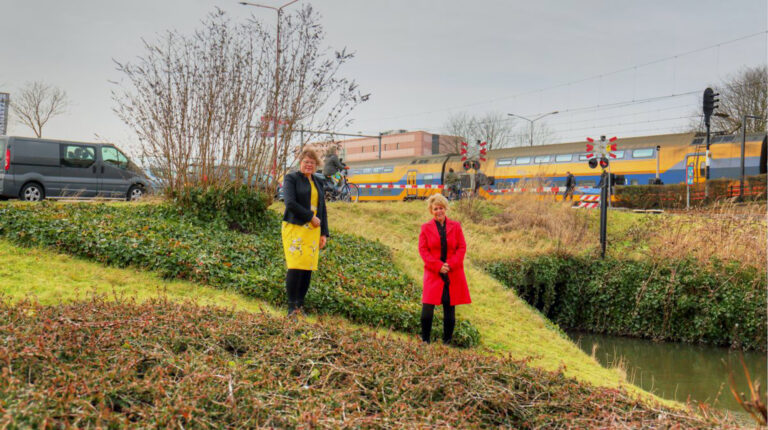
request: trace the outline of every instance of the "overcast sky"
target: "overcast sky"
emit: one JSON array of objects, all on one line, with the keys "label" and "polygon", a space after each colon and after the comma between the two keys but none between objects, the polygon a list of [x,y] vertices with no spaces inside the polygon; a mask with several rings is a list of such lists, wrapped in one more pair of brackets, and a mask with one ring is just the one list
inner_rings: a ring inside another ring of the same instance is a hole
[{"label": "overcast sky", "polygon": [[[324,0],[311,3],[321,14],[328,47],[352,49],[357,55],[340,73],[357,80],[362,90],[371,93],[371,99],[353,111],[354,124],[343,131],[371,134],[393,129],[443,131],[448,117],[458,112],[481,114],[489,112],[513,113],[529,117],[556,110],[562,112],[542,120],[559,141],[573,141],[602,134],[625,136],[659,134],[682,130],[701,106],[701,92],[745,67],[766,64],[768,16],[767,0],[708,1],[704,0],[455,1],[451,0]],[[136,139],[112,111],[109,81],[121,78],[112,60],[133,60],[143,52],[141,38],[152,39],[167,29],[191,32],[203,16],[218,6],[240,21],[254,15],[273,25],[276,16],[273,11],[242,6],[233,0],[54,0],[0,0],[0,92],[13,93],[27,81],[41,80],[66,90],[72,103],[66,114],[52,120],[43,130],[46,137],[91,141],[97,136],[130,147]],[[12,121],[9,135],[31,135],[30,130]],[[608,104],[656,98],[664,99],[633,103],[619,109]],[[520,131],[528,130],[528,122],[514,122]],[[261,0],[276,6],[284,2]]]}]

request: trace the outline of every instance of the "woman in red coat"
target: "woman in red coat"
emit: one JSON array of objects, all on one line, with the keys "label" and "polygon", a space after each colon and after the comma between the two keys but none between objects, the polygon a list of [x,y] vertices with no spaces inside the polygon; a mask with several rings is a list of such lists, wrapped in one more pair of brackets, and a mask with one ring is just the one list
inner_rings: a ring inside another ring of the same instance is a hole
[{"label": "woman in red coat", "polygon": [[463,266],[466,249],[466,244],[460,223],[446,218],[448,200],[441,194],[435,194],[428,199],[428,207],[433,219],[422,225],[419,240],[419,252],[424,262],[424,274],[422,300],[421,329],[422,340],[428,343],[431,339],[431,329],[435,305],[443,304],[444,320],[443,343],[450,343],[455,325],[455,305],[472,303],[471,302]]}]

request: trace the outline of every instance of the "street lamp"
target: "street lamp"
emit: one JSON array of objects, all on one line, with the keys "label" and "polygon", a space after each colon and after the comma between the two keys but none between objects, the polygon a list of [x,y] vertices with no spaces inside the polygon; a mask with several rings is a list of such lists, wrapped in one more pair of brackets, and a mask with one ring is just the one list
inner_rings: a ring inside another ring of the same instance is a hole
[{"label": "street lamp", "polygon": [[509,113],[506,115],[513,117],[519,118],[528,121],[530,124],[530,146],[533,146],[533,124],[534,122],[547,116],[559,113],[559,111],[552,111],[554,112],[545,113],[534,119],[529,119],[525,117],[511,113]]},{"label": "street lamp", "polygon": [[277,177],[277,155],[278,133],[279,95],[279,75],[280,49],[280,27],[282,11],[284,8],[298,1],[299,0],[292,0],[279,7],[275,7],[242,1],[238,3],[247,6],[251,6],[275,10],[277,13],[276,40],[276,58],[275,81],[274,111],[272,117],[274,130],[273,163],[273,174]]}]

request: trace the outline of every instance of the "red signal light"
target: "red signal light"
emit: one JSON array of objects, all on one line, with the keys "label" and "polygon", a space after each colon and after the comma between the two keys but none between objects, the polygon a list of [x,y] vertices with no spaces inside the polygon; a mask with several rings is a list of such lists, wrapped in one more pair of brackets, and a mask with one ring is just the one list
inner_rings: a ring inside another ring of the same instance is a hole
[{"label": "red signal light", "polygon": [[602,157],[599,162],[599,164],[601,168],[605,169],[609,166],[609,162],[607,158],[603,157]]},{"label": "red signal light", "polygon": [[4,169],[6,171],[8,171],[10,166],[10,159],[11,155],[10,152],[10,148],[6,148],[5,156]]}]

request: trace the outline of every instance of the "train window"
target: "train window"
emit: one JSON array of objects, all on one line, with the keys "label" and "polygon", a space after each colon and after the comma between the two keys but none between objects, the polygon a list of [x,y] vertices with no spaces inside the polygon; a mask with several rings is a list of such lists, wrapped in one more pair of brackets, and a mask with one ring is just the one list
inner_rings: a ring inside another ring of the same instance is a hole
[{"label": "train window", "polygon": [[615,155],[615,159],[623,159],[624,157],[624,151],[614,151],[613,154]]},{"label": "train window", "polygon": [[568,162],[572,161],[573,154],[560,154],[555,156],[555,162]]},{"label": "train window", "polygon": [[375,167],[377,168],[373,168],[372,173],[377,173],[375,174],[382,173],[382,169],[384,168],[381,167]]},{"label": "train window", "polygon": [[430,174],[426,174],[423,176],[423,180],[425,184],[431,184],[434,177],[434,175]]},{"label": "train window", "polygon": [[588,160],[587,155],[585,154],[579,154],[579,161],[584,161]]},{"label": "train window", "polygon": [[511,165],[513,160],[511,159],[501,159],[497,161],[496,165],[499,166],[506,166]]},{"label": "train window", "polygon": [[518,165],[525,164],[529,164],[531,161],[531,157],[517,157],[515,161],[515,164]]},{"label": "train window", "polygon": [[394,170],[394,168],[392,167],[383,167],[382,169],[382,173],[392,173]]},{"label": "train window", "polygon": [[412,160],[410,164],[417,164],[418,160]]},{"label": "train window", "polygon": [[548,155],[542,155],[540,156],[536,156],[534,159],[534,163],[539,164],[545,163],[549,163],[551,157]]},{"label": "train window", "polygon": [[654,153],[654,149],[652,148],[644,148],[646,149],[641,149],[633,150],[632,153],[632,158],[648,158],[653,157]]},{"label": "train window", "polygon": [[372,172],[372,168],[365,168],[362,170],[362,174],[370,174]]},{"label": "train window", "polygon": [[430,161],[426,159],[422,159],[424,160],[419,160],[419,164],[426,164]]}]

